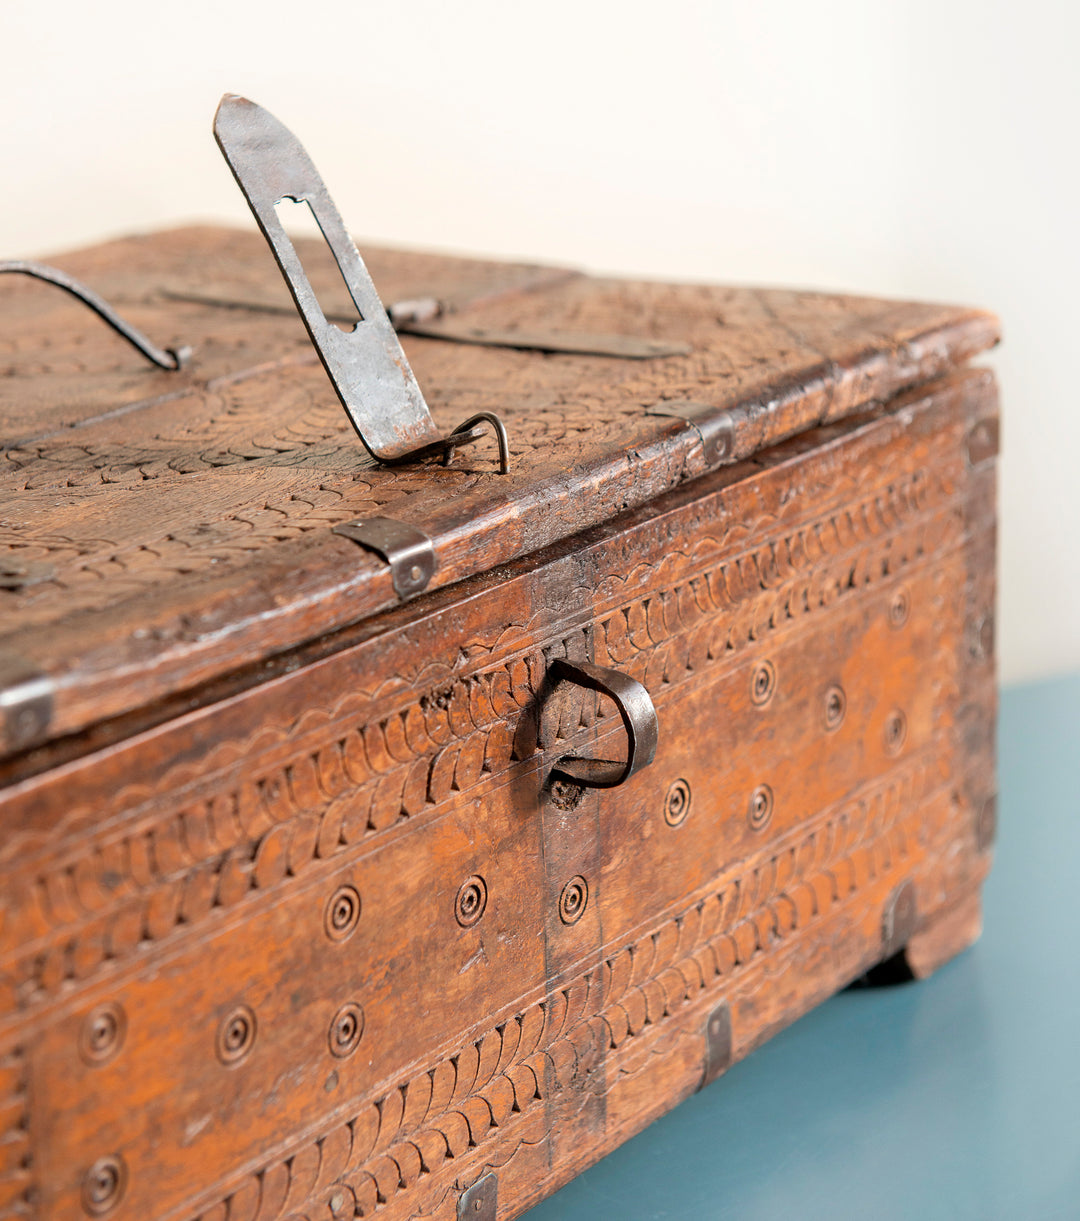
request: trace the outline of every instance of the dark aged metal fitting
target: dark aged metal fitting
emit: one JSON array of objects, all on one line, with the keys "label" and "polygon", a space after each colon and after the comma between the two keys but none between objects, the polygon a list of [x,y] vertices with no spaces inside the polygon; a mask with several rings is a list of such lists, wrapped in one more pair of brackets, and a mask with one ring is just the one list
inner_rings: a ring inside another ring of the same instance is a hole
[{"label": "dark aged metal fitting", "polygon": [[978,421],[967,435],[965,447],[969,465],[973,467],[999,454],[999,422],[997,417]]},{"label": "dark aged metal fitting", "polygon": [[45,738],[52,718],[54,682],[26,659],[13,652],[0,650],[0,724],[6,749],[12,751],[33,746]]},{"label": "dark aged metal fitting", "polygon": [[459,889],[455,902],[455,916],[461,927],[468,927],[478,922],[484,913],[487,901],[487,884],[481,876],[475,875],[466,880]]},{"label": "dark aged metal fitting", "polygon": [[87,1064],[100,1065],[112,1059],[120,1051],[126,1030],[126,1018],[121,1005],[110,1002],[97,1007],[85,1018],[80,1032],[79,1045],[80,1055]]},{"label": "dark aged metal fitting", "polygon": [[[606,356],[619,359],[642,360],[689,354],[691,346],[682,342],[657,340],[622,334],[523,330],[476,326],[467,321],[444,315],[442,303],[430,297],[388,303],[386,310],[396,332],[459,344],[571,355]],[[247,299],[164,287],[160,294],[168,298],[221,308],[292,316],[295,307],[269,300]],[[328,311],[325,315],[327,321],[351,325],[356,322],[355,313]]]},{"label": "dark aged metal fitting", "polygon": [[[504,430],[492,413],[483,413],[444,438],[439,432],[373,282],[318,171],[295,136],[267,111],[244,98],[226,93],[213,121],[215,138],[270,247],[325,370],[357,435],[372,456],[385,463],[411,462],[450,453],[484,434],[471,425],[481,418],[493,423],[500,445],[500,466],[504,473],[509,460]],[[318,224],[357,311],[358,319],[350,331],[344,331],[326,319],[294,246],[277,213],[277,205],[287,199],[308,205]]]},{"label": "dark aged metal fitting", "polygon": [[626,731],[628,745],[626,762],[595,759],[569,755],[559,758],[552,771],[552,777],[567,778],[585,787],[608,788],[619,786],[653,761],[657,747],[659,728],[655,709],[646,689],[637,681],[618,671],[588,663],[557,659],[552,663],[551,677],[554,682],[567,681],[601,693],[611,699],[618,710]]},{"label": "dark aged metal fitting", "polygon": [[710,1013],[705,1025],[705,1040],[706,1048],[704,1072],[699,1089],[709,1084],[729,1068],[732,1062],[733,1054],[732,1026],[730,1009],[727,1003],[722,1003]]},{"label": "dark aged metal fitting", "polygon": [[883,958],[888,958],[899,952],[908,942],[915,931],[917,920],[917,910],[915,888],[911,880],[906,880],[896,888],[887,902],[883,911],[882,930]]},{"label": "dark aged metal fitting", "polygon": [[118,1154],[99,1158],[86,1172],[83,1178],[81,1193],[81,1200],[84,1211],[93,1216],[101,1216],[112,1210],[121,1200],[127,1184],[127,1170],[124,1160]]},{"label": "dark aged metal fitting", "polygon": [[220,1023],[216,1040],[216,1052],[222,1063],[228,1065],[237,1064],[249,1054],[254,1044],[256,1033],[256,1021],[254,1012],[249,1006],[242,1004],[233,1008]]},{"label": "dark aged metal fitting", "polygon": [[834,684],[827,689],[824,701],[824,719],[826,730],[832,732],[839,728],[844,719],[846,711],[846,694],[841,686]]},{"label": "dark aged metal fitting", "polygon": [[993,657],[995,631],[994,618],[992,612],[988,613],[969,622],[967,626],[967,634],[969,651],[971,656],[978,661],[985,661]]},{"label": "dark aged metal fitting", "polygon": [[497,1197],[498,1181],[496,1173],[489,1173],[469,1187],[459,1198],[457,1208],[457,1221],[496,1221],[497,1213]]},{"label": "dark aged metal fitting", "polygon": [[629,335],[575,332],[515,330],[475,326],[453,318],[413,321],[406,316],[400,321],[392,306],[389,311],[397,331],[451,342],[571,355],[606,356],[619,359],[642,360],[689,354],[690,348],[686,343],[641,338]]},{"label": "dark aged metal fitting", "polygon": [[754,704],[760,707],[768,703],[774,694],[776,683],[775,667],[769,660],[763,660],[754,669],[751,681],[751,697]]},{"label": "dark aged metal fitting", "polygon": [[763,830],[771,820],[774,802],[773,792],[769,784],[761,784],[754,789],[751,795],[748,806],[748,821],[752,830],[757,831]]},{"label": "dark aged metal fitting", "polygon": [[433,576],[437,566],[433,545],[429,536],[419,528],[398,520],[384,517],[373,517],[335,525],[332,532],[347,538],[379,554],[390,566],[394,590],[403,602],[423,592]]},{"label": "dark aged metal fitting", "polygon": [[670,787],[665,798],[664,813],[665,821],[674,828],[684,822],[689,813],[691,802],[691,790],[687,781],[679,778]]},{"label": "dark aged metal fitting", "polygon": [[576,875],[565,884],[560,895],[559,904],[559,917],[564,924],[571,925],[577,922],[585,911],[588,901],[588,885],[586,879],[580,875]]},{"label": "dark aged metal fitting", "polygon": [[977,811],[975,819],[975,838],[977,847],[980,852],[986,852],[992,847],[996,839],[997,829],[997,807],[996,796],[991,796],[981,803]]},{"label": "dark aged metal fitting", "polygon": [[899,753],[905,742],[907,730],[907,720],[903,710],[895,709],[887,715],[884,728],[884,741],[886,750],[890,755]]},{"label": "dark aged metal fitting", "polygon": [[736,418],[733,412],[700,402],[684,400],[671,400],[655,404],[647,409],[646,414],[669,417],[681,420],[696,430],[701,439],[705,461],[710,466],[733,460]]},{"label": "dark aged metal fitting", "polygon": [[500,473],[507,474],[509,469],[509,445],[507,433],[504,423],[498,415],[485,410],[472,416],[457,427],[445,440],[446,447],[443,456],[443,465],[449,465],[455,451],[455,438],[461,437],[462,444],[476,439],[476,425],[485,422],[490,424],[496,436],[499,454]]},{"label": "dark aged metal fitting", "polygon": [[364,1030],[364,1016],[362,1007],[355,1003],[348,1003],[340,1008],[332,1019],[328,1034],[329,1049],[335,1057],[346,1058],[354,1052],[359,1044]]},{"label": "dark aged metal fitting", "polygon": [[342,941],[351,936],[357,926],[361,912],[361,902],[359,894],[353,886],[343,885],[336,889],[327,902],[324,914],[324,928],[327,936],[336,941]]},{"label": "dark aged metal fitting", "polygon": [[99,295],[72,277],[56,268],[37,262],[21,260],[0,260],[0,273],[21,273],[55,285],[72,295],[88,307],[146,358],[162,369],[173,371],[183,369],[190,359],[192,349],[186,346],[175,349],[162,349],[124,319]]},{"label": "dark aged metal fitting", "polygon": [[903,627],[907,621],[910,611],[910,598],[909,591],[905,586],[901,586],[893,594],[889,604],[888,617],[890,626],[895,629]]}]

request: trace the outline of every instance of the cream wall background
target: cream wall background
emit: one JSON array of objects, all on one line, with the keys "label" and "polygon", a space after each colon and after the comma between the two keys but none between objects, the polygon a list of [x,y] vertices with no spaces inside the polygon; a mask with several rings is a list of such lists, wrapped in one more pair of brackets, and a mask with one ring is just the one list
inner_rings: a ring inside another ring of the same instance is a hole
[{"label": "cream wall background", "polygon": [[1080,509],[1080,420],[1073,386],[1080,297],[1080,141],[1080,7],[1062,0],[901,0],[598,2],[324,0],[317,4],[196,0],[169,6],[131,0],[1,0],[0,255],[43,255],[125,232],[196,219],[252,223],[209,132],[216,101],[225,90],[249,95],[278,115],[307,145],[353,231],[364,240],[533,257],[649,276],[790,284],[988,305],[1003,315],[1007,343],[994,357],[1005,399],[999,630],[1003,678],[1009,682],[1080,668],[1080,571],[1075,548]]}]

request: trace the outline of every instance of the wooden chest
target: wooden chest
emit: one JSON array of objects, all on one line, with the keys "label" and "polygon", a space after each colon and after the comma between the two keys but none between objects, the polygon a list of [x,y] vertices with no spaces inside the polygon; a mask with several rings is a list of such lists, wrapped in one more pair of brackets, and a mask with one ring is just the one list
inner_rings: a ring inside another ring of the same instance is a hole
[{"label": "wooden chest", "polygon": [[[367,263],[386,300],[433,296],[451,305],[459,340],[557,331],[576,352],[456,343],[435,332],[402,340],[438,423],[498,410],[510,430],[510,473],[479,443],[442,465],[379,466],[358,445],[256,234],[192,229],[110,243],[60,260],[160,342],[194,346],[187,370],[155,372],[68,298],[32,281],[0,281],[0,418],[5,449],[0,523],[0,1218],[221,1221],[514,1217],[820,1001],[885,959],[925,975],[975,938],[993,831],[995,390],[992,374],[965,364],[997,339],[994,319],[976,311],[795,292],[616,282],[549,269],[372,250]],[[374,517],[403,522],[429,539],[433,576],[414,597],[410,573],[333,528]],[[687,347],[645,360],[595,352],[598,333]],[[329,302],[334,276],[305,248],[312,281]]]}]

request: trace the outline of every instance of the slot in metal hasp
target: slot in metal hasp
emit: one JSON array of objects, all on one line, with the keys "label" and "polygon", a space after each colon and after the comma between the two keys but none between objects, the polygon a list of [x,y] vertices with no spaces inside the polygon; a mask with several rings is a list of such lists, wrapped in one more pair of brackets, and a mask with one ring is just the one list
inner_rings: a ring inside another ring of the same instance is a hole
[{"label": "slot in metal hasp", "polygon": [[[331,383],[360,439],[375,459],[390,463],[435,456],[475,440],[480,434],[443,438],[435,423],[372,280],[314,164],[295,136],[267,111],[245,98],[228,94],[221,100],[214,122],[214,136],[271,249]],[[286,199],[308,204],[336,262],[360,318],[351,331],[343,331],[326,318],[296,250],[277,213],[277,204]]]}]

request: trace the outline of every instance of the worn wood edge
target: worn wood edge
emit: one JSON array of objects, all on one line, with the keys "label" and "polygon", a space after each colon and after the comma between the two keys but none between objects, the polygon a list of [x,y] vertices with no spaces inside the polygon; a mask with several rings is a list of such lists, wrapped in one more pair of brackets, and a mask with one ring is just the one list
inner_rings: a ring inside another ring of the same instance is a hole
[{"label": "worn wood edge", "polygon": [[[52,713],[48,728],[35,747],[144,708],[148,725],[163,720],[166,703],[189,695],[188,710],[206,702],[197,692],[230,674],[243,674],[241,685],[259,681],[259,666],[277,656],[282,667],[303,645],[400,607],[386,564],[329,530],[311,538],[280,544],[257,570],[252,564],[220,575],[191,578],[175,593],[159,590],[100,610],[76,615],[46,632],[49,662],[42,657],[41,633],[16,631],[0,638],[0,648],[25,658],[51,683]],[[676,432],[637,449],[635,461],[613,457],[581,475],[594,495],[565,496],[553,505],[545,488],[520,501],[509,523],[500,499],[485,514],[456,523],[451,508],[433,531],[440,565],[425,598],[476,574],[474,556],[482,551],[485,572],[532,554],[610,520],[613,496],[629,512],[711,470],[691,468],[693,455],[702,455],[697,429],[676,427]],[[934,396],[994,393],[995,379],[990,369],[952,369],[937,380],[902,390],[886,407],[897,414]],[[37,750],[22,772],[29,775],[49,765],[46,751]],[[721,473],[733,483],[753,468],[736,462]],[[774,444],[807,429],[778,430]],[[23,754],[6,741],[0,757]],[[768,451],[755,452],[752,463],[769,461]],[[71,659],[63,670],[56,666],[56,657]]]}]

